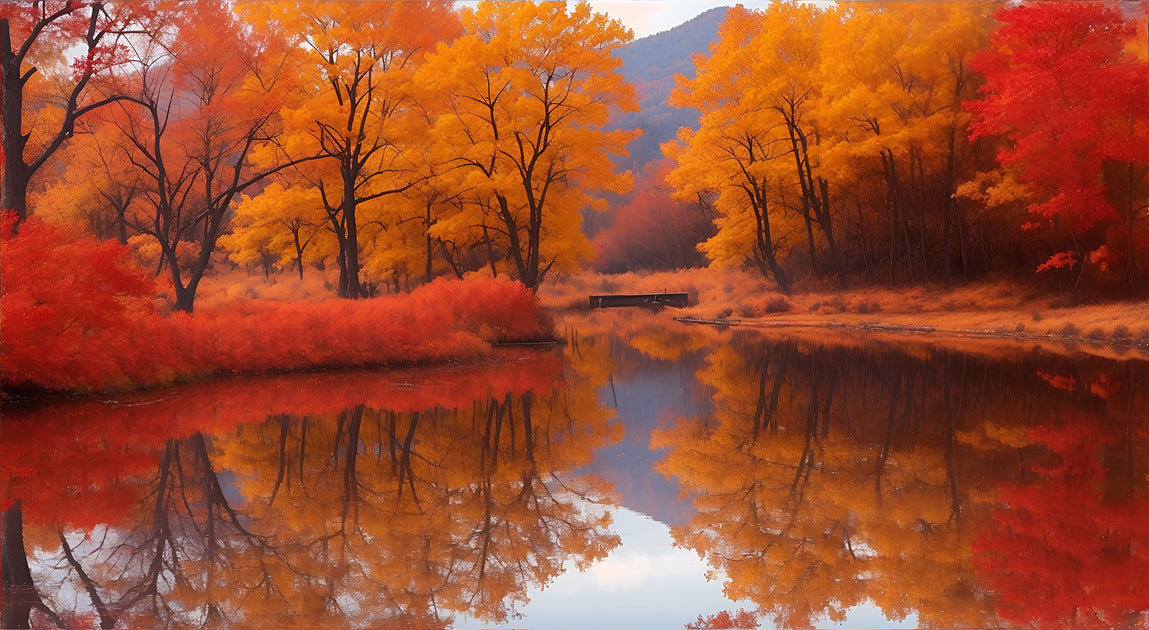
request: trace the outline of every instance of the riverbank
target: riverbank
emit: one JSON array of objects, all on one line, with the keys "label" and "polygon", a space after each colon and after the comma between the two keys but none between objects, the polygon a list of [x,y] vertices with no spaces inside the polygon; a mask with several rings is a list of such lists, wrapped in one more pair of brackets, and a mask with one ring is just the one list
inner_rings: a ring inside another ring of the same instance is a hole
[{"label": "riverbank", "polygon": [[3,305],[4,344],[0,348],[0,390],[6,398],[14,394],[83,393],[165,385],[223,374],[246,374],[405,365],[424,365],[478,360],[491,354],[495,345],[553,339],[555,333],[549,316],[539,308],[538,298],[520,283],[476,277],[463,281],[441,279],[407,293],[360,300],[331,299],[320,302],[274,302],[241,298],[190,313],[160,312],[146,292],[124,293],[104,302],[63,300],[58,291],[42,291],[40,285],[6,284]]},{"label": "riverbank", "polygon": [[1070,297],[1049,294],[1032,287],[1014,283],[982,283],[952,287],[857,288],[846,291],[806,290],[783,296],[761,279],[747,272],[703,270],[618,275],[584,274],[559,280],[539,292],[544,306],[557,310],[587,309],[586,296],[592,293],[686,291],[691,294],[691,306],[671,311],[673,316],[693,321],[781,330],[815,329],[874,335],[927,336],[932,339],[1003,340],[1100,348],[1126,349],[1149,356],[1149,300],[1075,305]]}]

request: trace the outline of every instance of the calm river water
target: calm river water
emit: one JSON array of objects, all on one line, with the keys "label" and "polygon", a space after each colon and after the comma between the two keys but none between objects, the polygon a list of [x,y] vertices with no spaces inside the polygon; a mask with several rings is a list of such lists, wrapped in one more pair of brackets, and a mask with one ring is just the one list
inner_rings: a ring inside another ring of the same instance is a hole
[{"label": "calm river water", "polygon": [[680,629],[724,612],[771,628],[1145,628],[1149,623],[1149,363],[1138,352],[1039,351],[1014,342],[947,349],[917,341],[796,333],[789,336],[675,324],[664,314],[617,310],[568,319],[561,348],[504,351],[489,364],[236,378],[85,400],[5,407],[2,421],[4,536],[3,627],[208,628],[389,628]]}]

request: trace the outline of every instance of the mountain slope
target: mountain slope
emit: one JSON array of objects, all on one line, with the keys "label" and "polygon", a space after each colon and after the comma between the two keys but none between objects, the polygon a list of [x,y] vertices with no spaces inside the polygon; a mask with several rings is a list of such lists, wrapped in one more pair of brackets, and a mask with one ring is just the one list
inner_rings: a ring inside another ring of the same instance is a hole
[{"label": "mountain slope", "polygon": [[647,162],[662,157],[658,145],[675,138],[679,126],[696,126],[701,112],[692,108],[684,109],[672,108],[666,102],[675,84],[674,75],[680,74],[693,78],[695,74],[692,55],[708,53],[710,42],[716,39],[719,23],[724,19],[727,9],[722,7],[712,9],[672,29],[637,40],[618,50],[616,54],[622,61],[621,74],[636,87],[641,111],[620,117],[614,124],[619,128],[643,128],[643,136],[629,145],[631,156],[618,159],[618,166],[636,171]]}]

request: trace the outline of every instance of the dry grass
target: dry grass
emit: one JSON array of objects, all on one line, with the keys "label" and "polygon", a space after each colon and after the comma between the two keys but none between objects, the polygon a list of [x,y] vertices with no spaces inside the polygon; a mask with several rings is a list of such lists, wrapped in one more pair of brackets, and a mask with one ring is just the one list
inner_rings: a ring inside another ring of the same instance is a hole
[{"label": "dry grass", "polygon": [[[1044,340],[1094,346],[1103,344],[1149,349],[1149,301],[1072,306],[1065,296],[1051,295],[1021,284],[987,283],[956,287],[948,291],[938,287],[858,288],[844,292],[808,286],[788,296],[778,293],[775,286],[751,271],[702,269],[672,272],[632,272],[621,274],[584,273],[552,277],[538,292],[544,307],[559,311],[579,311],[588,309],[587,295],[603,293],[689,292],[692,305],[674,315],[711,319],[728,319],[746,325],[784,328],[809,327],[857,329],[931,327],[936,335]],[[244,297],[280,301],[318,301],[334,296],[334,276],[310,268],[303,283],[290,273],[273,274],[271,280],[238,271],[205,278],[196,305],[206,307]]]},{"label": "dry grass", "polygon": [[545,306],[560,309],[587,309],[587,295],[594,293],[690,292],[692,306],[675,314],[706,319],[729,319],[745,325],[785,328],[800,327],[823,327],[891,332],[924,332],[947,336],[1044,340],[1086,345],[1113,345],[1149,349],[1149,301],[1070,306],[1066,297],[1046,294],[1025,285],[1005,283],[982,283],[950,289],[914,287],[853,289],[845,292],[820,290],[798,291],[786,297],[779,293],[768,283],[750,272],[701,269],[689,271],[610,275],[588,273],[561,279],[539,291]]},{"label": "dry grass", "polygon": [[273,272],[269,279],[260,274],[247,274],[243,270],[217,271],[205,275],[197,291],[196,308],[221,306],[239,299],[256,299],[281,302],[316,302],[335,297],[337,279],[334,274],[329,274],[313,269],[307,269],[303,280],[299,279],[297,272]]}]

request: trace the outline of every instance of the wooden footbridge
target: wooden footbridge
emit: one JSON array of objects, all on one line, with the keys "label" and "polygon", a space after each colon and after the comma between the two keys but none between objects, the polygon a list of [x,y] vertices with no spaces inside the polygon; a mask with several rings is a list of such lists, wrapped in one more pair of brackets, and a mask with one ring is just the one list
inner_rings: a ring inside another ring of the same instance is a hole
[{"label": "wooden footbridge", "polygon": [[593,295],[589,296],[590,308],[606,308],[644,306],[666,306],[681,308],[688,306],[688,293],[684,292],[678,293],[667,293],[640,294],[615,294]]}]

